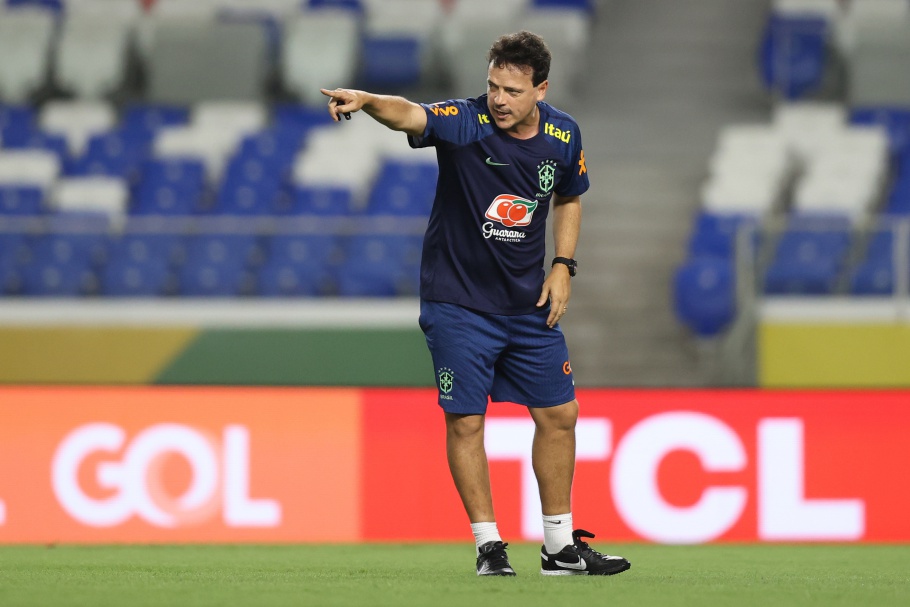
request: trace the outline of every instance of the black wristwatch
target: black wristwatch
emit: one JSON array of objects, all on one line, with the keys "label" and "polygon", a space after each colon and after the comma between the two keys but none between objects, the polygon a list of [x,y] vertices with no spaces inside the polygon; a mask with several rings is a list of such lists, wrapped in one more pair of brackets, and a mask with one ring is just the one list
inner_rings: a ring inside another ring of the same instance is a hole
[{"label": "black wristwatch", "polygon": [[569,270],[570,277],[574,277],[577,272],[577,260],[563,257],[554,257],[552,262],[551,267],[556,264],[559,263],[563,264],[567,266]]}]

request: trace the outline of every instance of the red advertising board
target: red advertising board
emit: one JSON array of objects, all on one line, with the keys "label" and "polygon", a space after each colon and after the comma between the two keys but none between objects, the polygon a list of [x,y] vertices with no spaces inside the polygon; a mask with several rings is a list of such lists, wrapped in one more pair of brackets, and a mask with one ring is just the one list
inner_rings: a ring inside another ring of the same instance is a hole
[{"label": "red advertising board", "polygon": [[[446,467],[444,422],[433,390],[371,389],[114,387],[84,388],[0,388],[0,543],[445,541],[470,539],[469,526]],[[580,389],[581,414],[577,429],[577,467],[573,496],[574,523],[598,534],[598,541],[645,541],[667,543],[818,541],[859,542],[910,542],[910,491],[904,481],[910,454],[910,392],[629,391]],[[500,530],[508,541],[535,540],[542,536],[536,487],[530,461],[533,425],[523,407],[494,403],[489,410],[485,436]]]}]

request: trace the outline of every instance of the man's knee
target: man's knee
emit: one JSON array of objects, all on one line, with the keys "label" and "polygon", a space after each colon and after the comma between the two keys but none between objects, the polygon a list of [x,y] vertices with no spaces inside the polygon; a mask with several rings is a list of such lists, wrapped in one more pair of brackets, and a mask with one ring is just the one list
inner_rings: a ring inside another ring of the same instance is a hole
[{"label": "man's knee", "polygon": [[552,407],[545,408],[531,409],[531,414],[538,428],[544,430],[556,430],[567,431],[574,430],[578,417],[579,407],[577,399],[564,404]]},{"label": "man's knee", "polygon": [[450,438],[459,439],[469,439],[483,436],[484,424],[484,416],[476,414],[474,415],[466,415],[447,413],[445,415],[447,434]]}]

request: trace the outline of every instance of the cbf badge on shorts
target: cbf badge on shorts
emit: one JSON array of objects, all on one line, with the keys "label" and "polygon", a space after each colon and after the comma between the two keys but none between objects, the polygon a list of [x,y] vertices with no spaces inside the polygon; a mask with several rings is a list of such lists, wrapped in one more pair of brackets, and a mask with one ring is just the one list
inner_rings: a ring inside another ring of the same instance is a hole
[{"label": "cbf badge on shorts", "polygon": [[440,393],[439,398],[442,400],[453,400],[453,396],[450,394],[454,388],[455,377],[453,371],[445,366],[437,370],[437,385]]}]

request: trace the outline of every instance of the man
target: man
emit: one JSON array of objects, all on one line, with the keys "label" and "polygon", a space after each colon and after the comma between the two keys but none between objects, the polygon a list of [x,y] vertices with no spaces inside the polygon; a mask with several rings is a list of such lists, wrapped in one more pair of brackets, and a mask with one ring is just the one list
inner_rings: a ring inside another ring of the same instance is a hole
[{"label": "man", "polygon": [[[533,33],[521,32],[498,38],[489,51],[487,93],[476,99],[461,99],[432,104],[415,104],[403,98],[345,89],[321,90],[329,98],[329,111],[337,122],[343,114],[362,110],[388,128],[407,133],[411,147],[436,146],[439,168],[437,191],[424,241],[421,268],[421,327],[424,332],[436,371],[440,405],[445,412],[448,463],[475,537],[477,575],[514,575],[495,521],[484,441],[484,419],[488,400],[526,405],[536,426],[532,448],[534,471],[539,485],[545,540],[541,551],[542,575],[615,574],[631,567],[624,558],[600,554],[581,539],[593,534],[572,528],[571,491],[575,462],[575,427],[578,411],[567,347],[558,323],[568,309],[581,216],[580,196],[590,187],[579,130],[573,118],[544,102],[551,55],[543,40]],[[555,252],[548,277],[544,271],[546,219],[552,202]]]}]

